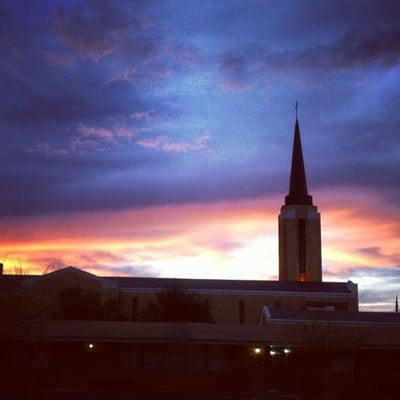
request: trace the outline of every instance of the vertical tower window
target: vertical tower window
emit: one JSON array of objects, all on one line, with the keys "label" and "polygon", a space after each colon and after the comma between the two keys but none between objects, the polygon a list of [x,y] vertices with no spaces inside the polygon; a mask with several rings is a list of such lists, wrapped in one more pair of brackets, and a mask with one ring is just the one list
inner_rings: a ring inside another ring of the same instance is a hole
[{"label": "vertical tower window", "polygon": [[132,312],[131,317],[132,321],[137,321],[138,319],[138,299],[137,297],[133,297],[132,300]]},{"label": "vertical tower window", "polygon": [[305,219],[298,219],[298,259],[299,263],[298,265],[300,274],[305,274],[306,272],[306,249],[305,228]]},{"label": "vertical tower window", "polygon": [[274,303],[274,309],[278,311],[281,310],[281,301],[279,300],[275,300]]},{"label": "vertical tower window", "polygon": [[245,301],[243,300],[239,300],[239,324],[244,324],[245,322]]}]

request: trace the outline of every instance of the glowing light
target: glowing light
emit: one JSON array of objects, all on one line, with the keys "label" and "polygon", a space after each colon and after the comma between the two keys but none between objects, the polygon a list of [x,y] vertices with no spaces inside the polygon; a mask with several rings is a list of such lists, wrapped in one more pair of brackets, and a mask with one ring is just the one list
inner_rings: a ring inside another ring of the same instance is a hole
[{"label": "glowing light", "polygon": [[255,348],[254,349],[254,353],[256,354],[260,354],[261,353],[261,349],[257,347]]},{"label": "glowing light", "polygon": [[270,350],[270,355],[273,356],[277,355],[278,353],[278,352],[274,350]]},{"label": "glowing light", "polygon": [[291,353],[291,349],[287,348],[285,348],[284,351],[285,354],[290,354]]},{"label": "glowing light", "polygon": [[88,345],[89,349],[94,349],[94,345],[95,344],[91,343]]}]

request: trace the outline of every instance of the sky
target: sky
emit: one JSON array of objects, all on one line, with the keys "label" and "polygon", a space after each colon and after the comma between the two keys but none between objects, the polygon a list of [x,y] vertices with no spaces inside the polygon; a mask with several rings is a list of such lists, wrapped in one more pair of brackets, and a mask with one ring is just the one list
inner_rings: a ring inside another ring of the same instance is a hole
[{"label": "sky", "polygon": [[353,280],[359,284],[360,309],[393,311],[395,294],[400,294],[400,9],[399,1],[191,0],[168,1],[48,0],[3,0],[0,5],[0,255],[7,274],[21,269],[30,274],[70,264],[101,275],[152,276],[235,279],[278,279],[278,215],[288,189],[295,114],[294,103],[299,101],[299,118],[309,191],[322,216],[323,280],[338,281]]}]

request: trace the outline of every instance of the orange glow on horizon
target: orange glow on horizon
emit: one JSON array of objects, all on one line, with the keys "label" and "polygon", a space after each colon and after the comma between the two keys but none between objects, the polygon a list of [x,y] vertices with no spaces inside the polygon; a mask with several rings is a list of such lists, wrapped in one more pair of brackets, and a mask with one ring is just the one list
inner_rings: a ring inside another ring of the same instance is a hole
[{"label": "orange glow on horizon", "polygon": [[[226,202],[219,202],[203,205],[193,204],[107,212],[78,213],[71,215],[64,215],[0,220],[2,235],[0,242],[3,252],[0,256],[5,265],[5,272],[12,273],[14,268],[23,266],[31,273],[41,273],[46,265],[56,259],[61,260],[63,265],[73,265],[100,275],[157,275],[174,277],[252,279],[276,279],[278,272],[278,252],[277,219],[281,203],[281,196],[271,198]],[[360,267],[392,267],[399,264],[400,233],[400,222],[392,216],[396,212],[387,205],[382,206],[382,200],[370,193],[366,194],[344,188],[341,192],[322,191],[313,196],[322,216],[323,269],[325,278]]]}]

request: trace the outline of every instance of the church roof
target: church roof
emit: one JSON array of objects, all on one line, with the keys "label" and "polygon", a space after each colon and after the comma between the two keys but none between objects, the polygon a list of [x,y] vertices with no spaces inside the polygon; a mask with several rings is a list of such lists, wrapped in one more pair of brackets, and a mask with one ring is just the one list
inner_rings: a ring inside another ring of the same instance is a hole
[{"label": "church roof", "polygon": [[[321,293],[344,294],[351,294],[354,284],[339,282],[307,282],[285,281],[253,280],[234,280],[212,279],[196,279],[174,278],[150,277],[121,277],[117,276],[105,277],[92,275],[94,278],[114,283],[115,287],[123,289],[129,289],[160,290],[177,287],[187,290],[210,291],[238,291],[261,292],[274,292]],[[44,276],[30,275],[23,276],[19,275],[0,275],[0,291],[17,291],[21,289],[22,281],[28,282],[35,281]]]},{"label": "church roof", "polygon": [[312,196],[308,195],[305,170],[302,149],[298,119],[296,117],[294,136],[292,158],[290,181],[289,193],[285,199],[285,205],[300,204],[312,204]]},{"label": "church roof", "polygon": [[173,278],[147,277],[107,277],[107,279],[117,282],[120,288],[131,289],[147,289],[156,290],[177,287],[188,290],[236,291],[252,291],[256,292],[260,291],[293,292],[336,293],[351,293],[352,291],[347,283],[337,282],[307,282],[285,281],[251,280],[234,280],[212,279],[195,279]]}]

